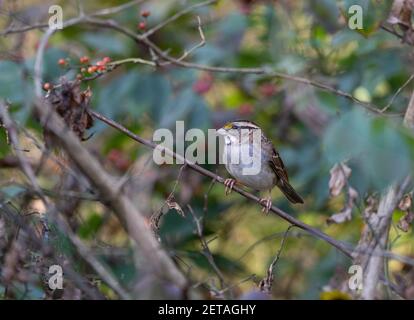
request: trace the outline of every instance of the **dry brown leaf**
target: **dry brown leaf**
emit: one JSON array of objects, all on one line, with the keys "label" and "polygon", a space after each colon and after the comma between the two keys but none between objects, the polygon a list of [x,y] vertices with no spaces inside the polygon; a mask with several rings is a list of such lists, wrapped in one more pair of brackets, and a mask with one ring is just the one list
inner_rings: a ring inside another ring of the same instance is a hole
[{"label": "dry brown leaf", "polygon": [[367,217],[376,212],[377,212],[378,206],[378,199],[374,196],[370,195],[367,199],[366,201],[366,205],[364,211],[364,216]]},{"label": "dry brown leaf", "polygon": [[411,194],[407,194],[403,196],[403,197],[399,203],[398,208],[403,211],[407,211],[411,208],[412,204],[412,196]]},{"label": "dry brown leaf", "polygon": [[358,197],[358,193],[353,187],[349,187],[348,190],[349,201],[352,201],[353,204],[357,199]]},{"label": "dry brown leaf", "polygon": [[349,177],[352,171],[348,166],[342,163],[338,163],[340,164],[335,164],[335,165],[330,171],[329,189],[331,197],[335,197],[339,195],[346,184]]},{"label": "dry brown leaf", "polygon": [[[91,128],[93,125],[93,119],[88,110],[91,99],[92,93],[89,88],[83,91],[81,90],[79,81],[69,82],[65,80],[62,80],[61,85],[57,86],[48,93],[47,99],[55,109],[58,114],[62,117],[68,127],[83,141],[89,139],[84,137],[86,130]],[[48,146],[52,146],[55,141],[53,134],[45,129],[44,134],[45,141]]]},{"label": "dry brown leaf", "polygon": [[411,16],[413,9],[414,5],[414,1],[412,0],[394,0],[389,17],[388,16],[387,22],[393,25],[397,24],[401,26],[403,26],[407,28],[411,28]]},{"label": "dry brown leaf", "polygon": [[340,224],[345,222],[351,220],[352,216],[352,211],[355,204],[355,202],[358,197],[358,193],[354,188],[350,187],[348,189],[348,199],[346,204],[344,208],[339,212],[334,214],[330,217],[327,219],[327,223],[330,224]]},{"label": "dry brown leaf", "polygon": [[340,224],[345,222],[351,220],[352,216],[352,208],[347,206],[338,213],[333,214],[332,216],[327,219],[327,223],[330,224]]},{"label": "dry brown leaf", "polygon": [[166,203],[169,209],[174,209],[183,217],[185,217],[185,214],[180,205],[176,202],[174,197],[172,196],[170,196],[166,201]]}]

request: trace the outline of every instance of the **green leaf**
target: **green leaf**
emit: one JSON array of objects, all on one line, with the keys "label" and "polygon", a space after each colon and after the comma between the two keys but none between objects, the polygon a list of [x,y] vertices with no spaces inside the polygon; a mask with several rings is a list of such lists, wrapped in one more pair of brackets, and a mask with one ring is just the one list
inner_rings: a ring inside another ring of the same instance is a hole
[{"label": "green leaf", "polygon": [[[205,105],[204,101],[190,88],[187,88],[182,91],[167,104],[162,108],[160,108],[161,113],[161,117],[159,121],[159,126],[163,128],[171,128],[175,127],[175,121],[180,120],[186,120],[191,117],[191,115],[197,112],[202,110]],[[200,119],[194,118],[195,123],[200,123]]]},{"label": "green leaf", "polygon": [[96,106],[109,117],[116,117],[127,114],[131,117],[138,118],[143,112],[147,111],[156,122],[162,113],[159,111],[167,103],[172,91],[170,83],[163,77],[159,75],[151,73],[142,73],[140,74],[135,71],[130,72],[115,79],[101,90],[99,94],[99,102]]},{"label": "green leaf", "polygon": [[334,1],[330,0],[310,0],[309,3],[309,8],[312,12],[315,17],[315,24],[327,30],[334,30],[339,27],[339,23],[338,18],[340,13],[338,7]]},{"label": "green leaf", "polygon": [[23,102],[24,98],[24,94],[23,90],[20,90],[24,87],[23,76],[23,71],[22,67],[18,64],[10,61],[0,61],[0,98],[9,100],[12,103],[19,103]]},{"label": "green leaf", "polygon": [[341,116],[339,120],[333,122],[333,124],[329,126],[324,135],[323,144],[325,151],[325,155],[331,165],[344,160],[355,157],[359,157],[366,149],[369,144],[369,139],[370,123],[366,116],[357,108]]},{"label": "green leaf", "polygon": [[124,53],[128,51],[126,44],[123,39],[113,33],[106,32],[102,32],[96,33],[87,33],[83,34],[81,40],[89,46],[93,51],[98,52],[102,52],[102,55],[114,54],[118,54],[122,56]]},{"label": "green leaf", "polygon": [[352,111],[348,112],[330,125],[326,131],[323,140],[324,154],[330,166],[338,162],[346,160],[352,160],[356,165],[360,167],[363,178],[373,187],[381,189],[402,178],[411,172],[412,162],[411,158],[412,150],[414,145],[412,136],[407,135],[406,133],[393,123],[385,119],[379,118],[373,118],[364,113],[359,108]]},{"label": "green leaf", "polygon": [[88,218],[80,227],[78,231],[79,236],[82,238],[87,239],[93,237],[99,229],[103,223],[102,216],[99,215],[95,213],[88,217]]},{"label": "green leaf", "polygon": [[362,29],[356,29],[355,31],[365,36],[368,36],[377,31],[380,26],[381,22],[388,16],[393,1],[362,0],[344,0],[343,7],[341,8],[344,15],[348,22],[355,14],[355,13],[350,14],[348,11],[351,6],[356,5],[360,6],[362,9]]}]

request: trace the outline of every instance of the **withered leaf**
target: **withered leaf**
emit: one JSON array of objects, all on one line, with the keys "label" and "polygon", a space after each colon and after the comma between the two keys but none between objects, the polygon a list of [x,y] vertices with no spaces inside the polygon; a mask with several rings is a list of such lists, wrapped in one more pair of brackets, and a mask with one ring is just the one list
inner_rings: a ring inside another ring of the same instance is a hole
[{"label": "withered leaf", "polygon": [[352,216],[352,208],[347,206],[344,208],[338,213],[333,214],[332,216],[327,219],[327,223],[330,224],[340,224],[346,221],[347,221],[351,220]]},{"label": "withered leaf", "polygon": [[[89,88],[83,91],[80,89],[80,82],[77,81],[71,82],[62,79],[61,85],[56,87],[48,93],[47,99],[54,107],[57,113],[62,117],[66,124],[82,141],[87,140],[84,136],[87,129],[90,129],[93,125],[93,119],[88,110],[92,94],[91,90]],[[45,141],[48,144],[53,143],[53,134],[45,129],[44,133]]]},{"label": "withered leaf", "polygon": [[342,163],[338,163],[340,164],[335,164],[335,165],[330,171],[329,189],[331,197],[335,197],[339,195],[346,184],[349,177],[352,171],[348,166]]},{"label": "withered leaf", "polygon": [[393,4],[392,5],[390,14],[387,20],[387,22],[393,25],[398,25],[402,26],[406,28],[411,28],[411,15],[413,10],[414,4],[414,0],[394,0]]},{"label": "withered leaf", "polygon": [[357,200],[358,196],[358,192],[352,187],[350,187],[348,188],[348,192],[349,200],[353,203]]},{"label": "withered leaf", "polygon": [[169,209],[174,209],[183,217],[185,217],[185,214],[180,205],[176,202],[174,197],[172,196],[170,196],[166,201],[166,203]]},{"label": "withered leaf", "polygon": [[370,195],[367,199],[366,201],[366,205],[364,211],[364,216],[367,217],[376,212],[378,208],[378,199],[374,196]]},{"label": "withered leaf", "polygon": [[339,224],[351,220],[352,216],[352,211],[355,204],[355,202],[358,197],[358,193],[354,188],[350,187],[349,186],[347,195],[348,197],[347,202],[344,208],[339,212],[334,214],[330,217],[327,220],[327,224]]},{"label": "withered leaf", "polygon": [[[166,199],[165,203],[161,209],[157,212],[152,215],[150,219],[150,226],[154,233],[159,230],[161,218],[166,214],[167,214],[169,209],[175,209],[178,213],[180,216],[185,217],[185,214],[181,207],[175,200],[174,196],[172,194]],[[164,207],[166,203],[167,207]]]},{"label": "withered leaf", "polygon": [[407,194],[403,196],[403,197],[400,201],[398,205],[398,208],[403,211],[407,211],[411,208],[412,204],[412,196],[411,194]]}]

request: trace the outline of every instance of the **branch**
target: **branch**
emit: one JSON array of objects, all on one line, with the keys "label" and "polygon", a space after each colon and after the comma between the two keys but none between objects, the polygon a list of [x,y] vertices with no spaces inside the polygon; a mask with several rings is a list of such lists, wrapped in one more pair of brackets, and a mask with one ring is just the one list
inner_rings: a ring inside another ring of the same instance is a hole
[{"label": "branch", "polygon": [[8,134],[9,141],[12,147],[16,154],[18,161],[23,172],[28,178],[36,193],[42,200],[42,201],[46,203],[45,199],[42,195],[42,193],[39,185],[38,185],[36,177],[33,171],[30,163],[27,158],[23,155],[23,151],[20,147],[16,128],[8,113],[6,104],[0,100],[0,119]]},{"label": "branch", "polygon": [[[128,8],[133,5],[143,2],[138,0],[114,7],[87,14],[84,13],[63,23],[63,28],[85,23],[115,30],[146,46],[150,50],[166,61],[164,65],[172,63],[177,66],[181,67],[221,73],[258,74],[269,76],[305,84],[309,85],[345,98],[355,103],[376,114],[391,116],[399,116],[402,114],[384,114],[388,107],[380,108],[374,104],[362,101],[355,97],[351,94],[335,88],[327,84],[306,78],[282,73],[267,67],[247,68],[221,67],[217,67],[182,61],[189,54],[185,52],[183,56],[176,58],[170,56],[147,38],[168,24],[174,21],[183,15],[197,8],[215,3],[216,0],[206,1],[189,7],[183,10],[141,35],[135,33],[119,25],[114,20],[102,20],[94,17],[112,14]],[[37,97],[41,97],[41,81],[43,57],[44,51],[48,40],[57,30],[51,29],[47,29],[39,44],[35,60],[34,76],[35,80],[35,90]],[[36,24],[38,25],[28,26],[20,29],[6,30],[0,33],[0,35],[6,35],[10,33],[17,33],[24,32],[35,29],[41,29],[48,28],[48,24]],[[138,62],[153,65],[158,65],[139,58],[130,58],[112,63],[114,66],[129,62]],[[204,45],[204,36],[199,24],[199,31],[202,41],[189,51],[191,51]],[[386,27],[381,27],[388,31]]]},{"label": "branch", "polygon": [[213,269],[219,279],[221,288],[221,290],[228,286],[226,283],[224,276],[221,271],[218,267],[210,250],[207,242],[204,236],[202,217],[197,217],[192,208],[189,204],[187,206],[195,222],[197,234],[200,240],[202,247],[202,252],[205,257]]},{"label": "branch", "polygon": [[[414,265],[414,260],[403,256],[397,255],[391,252],[383,250],[376,250],[373,252],[368,252],[362,248],[354,248],[350,245],[332,238],[319,230],[308,225],[298,220],[279,208],[272,206],[270,211],[291,224],[309,233],[309,234],[326,242],[337,249],[349,258],[353,257],[352,253],[360,253],[363,255],[370,255],[398,260],[408,264]],[[135,134],[120,124],[108,118],[93,110],[89,110],[90,114],[95,118],[118,130],[139,143],[153,149],[158,148],[163,148],[159,151],[165,151],[166,155],[168,155],[183,162],[186,166],[202,175],[212,179],[209,190],[216,181],[223,184],[225,179],[218,175],[194,163],[190,162],[180,155],[167,148],[158,145]],[[233,190],[250,200],[254,201],[260,205],[263,205],[258,197],[234,185]],[[204,207],[207,205],[205,200]]]},{"label": "branch", "polygon": [[[195,171],[220,183],[223,184],[225,179],[218,175],[196,164],[189,161],[180,155],[165,147],[158,146],[158,145],[135,134],[124,127],[120,124],[92,110],[89,110],[90,114],[96,119],[104,122],[110,126],[122,132],[134,140],[144,145],[153,149],[157,148],[161,148],[160,151],[165,151],[166,155],[170,156],[185,163],[188,167]],[[274,206],[271,206],[270,211],[274,213],[291,224],[305,230],[312,235],[327,242],[331,245],[336,248],[350,258],[352,250],[351,250],[343,243],[332,238],[319,230],[308,225],[293,217],[284,211]],[[261,205],[263,205],[258,197],[234,185],[233,190],[245,197]]]},{"label": "branch", "polygon": [[[411,95],[407,109],[403,120],[403,124],[408,128],[412,130],[413,128],[414,130],[414,90],[412,94],[413,95]],[[413,78],[414,76],[414,75],[412,76]]]},{"label": "branch", "polygon": [[[388,241],[389,229],[392,215],[409,181],[409,177],[401,186],[396,185],[392,185],[382,197],[376,214],[372,214],[368,219],[369,228],[366,227],[364,232],[358,245],[357,250],[364,250],[363,256],[355,255],[354,263],[362,266],[364,271],[364,277],[363,288],[361,296],[364,299],[371,300],[375,298],[377,293],[376,289],[379,281],[381,278],[381,271],[384,270],[385,258],[373,254],[374,251],[386,249],[386,245]],[[368,237],[371,233],[372,237]]]},{"label": "branch", "polygon": [[[367,225],[364,230],[359,243],[354,254],[354,262],[363,266],[364,272],[364,279],[362,295],[362,299],[375,299],[377,292],[377,287],[378,281],[381,277],[381,272],[386,269],[384,267],[387,262],[387,257],[380,257],[372,254],[378,250],[385,251],[387,247],[390,225],[392,221],[392,215],[398,203],[411,180],[409,175],[401,184],[395,183],[382,195],[378,209],[376,214],[371,214],[367,219]],[[414,91],[411,97],[404,117],[403,124],[410,129],[414,129]]]},{"label": "branch", "polygon": [[154,27],[150,29],[142,35],[143,38],[147,38],[170,23],[176,20],[182,16],[196,9],[204,6],[208,6],[212,4],[217,3],[217,0],[208,0],[188,7],[179,12],[165,20]]},{"label": "branch", "polygon": [[[118,13],[131,7],[137,5],[146,1],[147,0],[134,0],[129,2],[128,2],[121,5],[103,9],[95,12],[87,14],[86,15],[91,16],[102,16],[114,14]],[[33,30],[38,29],[49,29],[49,23],[36,23],[38,24],[29,25],[24,27],[18,28],[7,28],[3,31],[0,32],[0,36],[6,36],[10,34],[23,33]],[[85,14],[83,11],[81,11],[79,17],[85,16]]]},{"label": "branch", "polygon": [[[127,36],[135,41],[144,45],[151,51],[164,60],[164,64],[158,64],[161,66],[168,64],[173,64],[180,67],[220,73],[249,74],[256,74],[268,76],[310,85],[317,88],[345,98],[355,103],[376,114],[392,116],[398,116],[401,114],[384,114],[379,107],[371,103],[362,101],[355,97],[351,94],[335,88],[327,84],[303,77],[282,73],[267,67],[246,68],[228,67],[223,67],[211,66],[183,61],[183,56],[175,58],[166,53],[151,41],[147,38],[146,34],[141,35],[121,26],[116,22],[112,20],[106,20],[95,18],[93,14],[72,18],[63,24],[63,28],[84,23],[111,29],[121,33]],[[36,94],[39,98],[41,94],[41,85],[42,63],[43,55],[46,44],[48,40],[56,30],[48,29],[40,41],[35,61],[35,88]],[[133,62],[143,62],[149,64],[148,61],[138,58],[125,59],[122,63]],[[202,30],[201,33],[202,41],[195,48],[201,47],[204,43]],[[111,64],[121,65],[121,63],[116,61]],[[184,53],[184,57],[189,54]],[[201,28],[199,27],[199,33]]]},{"label": "branch", "polygon": [[57,211],[56,207],[48,202],[40,187],[37,182],[37,180],[32,167],[21,153],[19,146],[18,136],[16,128],[7,111],[6,105],[0,102],[0,118],[2,119],[4,126],[8,129],[11,144],[16,151],[22,170],[28,177],[31,184],[36,194],[42,201],[48,210],[52,211],[49,215],[50,219],[57,224],[60,229],[65,233],[76,247],[80,255],[97,273],[122,299],[130,299],[129,295],[121,286],[115,278],[107,269],[90,251],[70,228],[65,218]]},{"label": "branch", "polygon": [[270,293],[272,288],[274,277],[274,269],[279,259],[290,230],[294,227],[293,225],[289,225],[289,226],[284,233],[280,246],[280,247],[275,257],[269,267],[267,271],[267,274],[265,278],[260,281],[259,286],[260,290],[267,293]]},{"label": "branch", "polygon": [[144,218],[126,195],[113,188],[116,183],[112,177],[106,173],[99,163],[82,145],[78,138],[65,124],[46,101],[42,102],[36,100],[35,107],[43,127],[51,131],[59,141],[63,149],[65,150],[72,160],[99,192],[101,197],[117,216],[128,233],[135,241],[139,251],[143,256],[149,269],[161,278],[163,278],[174,284],[181,290],[187,290],[188,284],[187,280],[168,255],[161,247],[146,224]]},{"label": "branch", "polygon": [[389,33],[395,36],[403,41],[403,38],[405,38],[394,30],[385,25],[386,24],[382,24],[381,23],[380,28]]},{"label": "branch", "polygon": [[62,255],[58,253],[49,246],[47,244],[43,239],[38,237],[37,233],[32,225],[25,222],[23,217],[8,203],[3,202],[0,197],[0,211],[4,217],[20,228],[27,235],[30,240],[31,244],[41,249],[45,256],[52,255],[56,262],[63,267],[65,274],[67,274],[69,279],[72,279],[77,285],[90,299],[97,300],[105,299],[101,292],[93,286],[88,285],[89,281],[79,274],[72,266],[73,262],[68,263],[68,260],[62,258]]}]

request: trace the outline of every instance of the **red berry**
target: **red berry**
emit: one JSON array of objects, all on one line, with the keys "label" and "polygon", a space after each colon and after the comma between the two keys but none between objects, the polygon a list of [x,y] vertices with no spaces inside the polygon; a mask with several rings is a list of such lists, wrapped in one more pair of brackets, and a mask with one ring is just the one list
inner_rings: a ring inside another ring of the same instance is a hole
[{"label": "red berry", "polygon": [[98,61],[96,64],[96,66],[100,67],[105,65],[105,62],[101,60],[102,61]]},{"label": "red berry", "polygon": [[106,64],[107,63],[111,62],[111,58],[109,57],[104,57],[102,61]]},{"label": "red berry", "polygon": [[142,17],[147,18],[149,15],[150,17],[150,11],[146,10],[144,11],[142,11],[141,14]]},{"label": "red berry", "polygon": [[108,153],[107,158],[112,165],[113,165],[118,169],[122,171],[123,171],[127,170],[130,165],[130,161],[127,157],[121,150],[117,149],[113,149]]},{"label": "red berry", "polygon": [[101,65],[97,67],[97,70],[100,71],[105,71],[106,70],[106,66],[105,65]]},{"label": "red berry", "polygon": [[248,103],[246,103],[239,106],[238,113],[243,116],[248,115],[252,113],[254,108],[252,104]]},{"label": "red berry", "polygon": [[66,64],[66,60],[62,58],[58,60],[58,64],[61,66],[67,65]]},{"label": "red berry", "polygon": [[200,95],[208,92],[211,88],[213,84],[213,77],[209,74],[205,74],[193,84],[193,88],[192,86],[193,91]]},{"label": "red berry", "polygon": [[88,67],[87,71],[89,71],[87,72],[91,74],[97,71],[97,67],[95,66],[90,66],[92,67]]},{"label": "red berry", "polygon": [[89,63],[89,58],[90,57],[84,56],[80,58],[80,63],[84,64]]},{"label": "red berry", "polygon": [[259,90],[262,95],[266,97],[270,97],[277,93],[277,87],[275,84],[269,83],[264,83],[266,84],[262,84],[259,88]]},{"label": "red berry", "polygon": [[51,89],[52,87],[53,86],[49,83],[44,83],[43,88],[43,89],[47,91]]},{"label": "red berry", "polygon": [[138,28],[141,30],[145,30],[146,28],[146,23],[145,22],[141,22],[138,24]]}]

